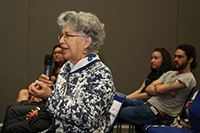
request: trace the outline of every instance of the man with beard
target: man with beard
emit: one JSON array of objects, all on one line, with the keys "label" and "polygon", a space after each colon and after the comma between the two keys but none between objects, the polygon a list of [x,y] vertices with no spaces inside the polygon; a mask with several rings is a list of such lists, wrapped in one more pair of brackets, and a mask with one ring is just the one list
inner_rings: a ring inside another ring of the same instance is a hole
[{"label": "man with beard", "polygon": [[129,104],[129,100],[125,101],[120,112],[117,120],[120,122],[130,123],[137,126],[142,126],[146,124],[169,124],[173,122],[174,117],[180,115],[187,98],[192,90],[196,85],[196,80],[191,71],[196,68],[197,64],[196,59],[196,51],[193,46],[186,44],[178,46],[175,52],[175,58],[174,62],[175,70],[169,71],[164,74],[157,80],[150,84],[146,89],[146,92],[152,97],[145,103],[139,100]]}]

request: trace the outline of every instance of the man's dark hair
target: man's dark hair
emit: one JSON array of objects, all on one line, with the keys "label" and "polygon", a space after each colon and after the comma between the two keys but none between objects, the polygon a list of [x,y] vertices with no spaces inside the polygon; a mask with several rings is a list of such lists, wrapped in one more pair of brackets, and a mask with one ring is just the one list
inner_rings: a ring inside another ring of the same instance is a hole
[{"label": "man's dark hair", "polygon": [[177,49],[181,49],[181,50],[185,51],[186,57],[187,55],[187,60],[189,60],[192,56],[193,60],[190,67],[192,68],[190,69],[195,69],[197,67],[196,56],[196,52],[195,48],[191,45],[187,44],[181,44],[183,45],[179,45],[176,49],[177,51]]}]

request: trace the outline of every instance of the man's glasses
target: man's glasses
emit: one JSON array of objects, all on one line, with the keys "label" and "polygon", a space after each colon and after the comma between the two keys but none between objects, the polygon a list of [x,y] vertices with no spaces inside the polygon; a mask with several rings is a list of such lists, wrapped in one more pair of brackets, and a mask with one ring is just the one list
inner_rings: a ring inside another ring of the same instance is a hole
[{"label": "man's glasses", "polygon": [[62,34],[58,36],[58,41],[60,41],[60,40],[63,36],[65,40],[69,39],[69,37],[82,37],[79,35],[74,35],[66,34]]}]

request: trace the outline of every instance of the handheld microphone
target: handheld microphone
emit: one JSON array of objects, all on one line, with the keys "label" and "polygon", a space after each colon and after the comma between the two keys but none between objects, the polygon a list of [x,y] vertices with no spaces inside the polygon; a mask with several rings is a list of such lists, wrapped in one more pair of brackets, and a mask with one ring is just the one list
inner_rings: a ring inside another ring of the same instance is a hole
[{"label": "handheld microphone", "polygon": [[[53,62],[53,55],[47,54],[45,55],[44,64],[44,74],[48,76],[50,80],[51,76],[50,78],[51,74],[51,70]],[[44,103],[47,101],[44,99],[42,99],[42,102]],[[40,90],[41,90],[41,88],[37,89]]]},{"label": "handheld microphone", "polygon": [[53,55],[47,54],[45,55],[44,64],[44,68],[45,66],[44,71],[45,75],[47,75],[50,79],[51,74],[51,70],[53,62]]}]

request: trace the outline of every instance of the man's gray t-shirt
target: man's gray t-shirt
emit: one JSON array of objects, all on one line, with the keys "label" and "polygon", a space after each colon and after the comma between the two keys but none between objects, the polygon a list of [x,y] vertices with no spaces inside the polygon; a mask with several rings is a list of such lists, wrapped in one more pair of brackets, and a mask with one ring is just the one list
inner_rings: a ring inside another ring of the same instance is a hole
[{"label": "man's gray t-shirt", "polygon": [[161,112],[173,117],[179,116],[187,99],[189,95],[192,90],[196,85],[196,81],[193,74],[191,72],[178,75],[174,77],[173,76],[179,71],[168,71],[168,72],[162,75],[159,79],[162,80],[163,84],[164,84],[175,81],[177,78],[180,82],[184,83],[187,88],[179,89],[178,90],[178,95],[177,93],[176,97],[172,97],[170,94],[166,95],[160,95],[151,97],[148,101],[151,104],[161,111]]}]

